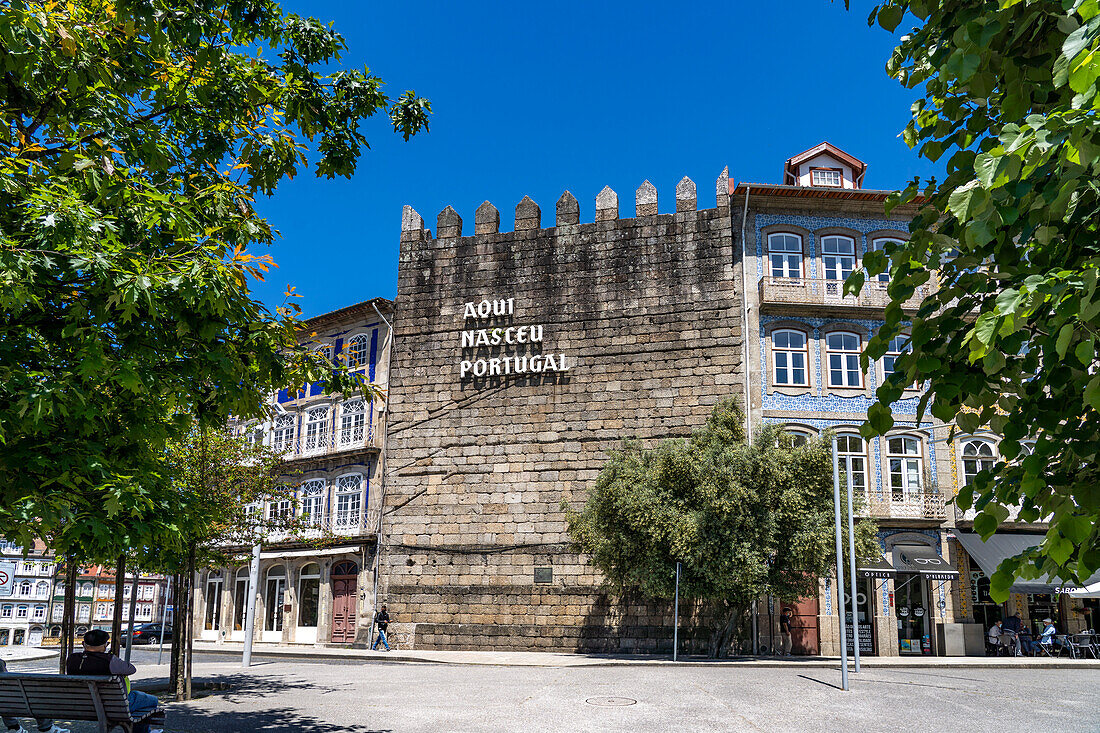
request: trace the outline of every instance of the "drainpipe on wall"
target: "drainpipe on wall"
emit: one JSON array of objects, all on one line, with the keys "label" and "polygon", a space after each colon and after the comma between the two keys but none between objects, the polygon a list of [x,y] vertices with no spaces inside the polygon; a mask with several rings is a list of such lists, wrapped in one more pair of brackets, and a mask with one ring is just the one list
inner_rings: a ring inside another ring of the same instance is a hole
[{"label": "drainpipe on wall", "polygon": [[386,410],[385,431],[383,435],[383,443],[380,453],[379,469],[381,476],[379,484],[379,511],[376,529],[376,543],[371,622],[370,632],[367,639],[369,647],[374,635],[374,616],[377,612],[378,604],[379,577],[382,546],[383,521],[386,491],[386,454],[388,446],[388,427],[389,423],[388,390],[391,376],[390,369],[392,358],[393,332],[392,324],[381,313],[372,300],[372,306],[376,314],[387,325],[387,337],[383,347],[386,358],[386,390],[385,399],[387,403]]},{"label": "drainpipe on wall", "polygon": [[746,225],[750,186],[746,185],[745,198],[743,206],[741,229],[742,254],[741,263],[742,285],[742,319],[743,357],[744,389],[746,420],[746,433],[747,441],[751,446],[753,433],[752,424],[750,360],[751,362],[749,325],[748,314],[749,310],[748,301],[748,286],[746,264],[747,254]]}]

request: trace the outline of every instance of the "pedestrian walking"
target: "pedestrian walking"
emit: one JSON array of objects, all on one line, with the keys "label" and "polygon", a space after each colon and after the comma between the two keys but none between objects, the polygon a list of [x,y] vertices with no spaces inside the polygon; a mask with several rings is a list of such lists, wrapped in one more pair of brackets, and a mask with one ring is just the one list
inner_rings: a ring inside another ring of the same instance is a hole
[{"label": "pedestrian walking", "polygon": [[[52,720],[41,718],[35,720],[37,731],[44,733],[70,733],[69,729],[57,727]],[[3,717],[2,721],[6,729],[10,733],[25,733],[25,729],[21,725],[18,719],[11,717]],[[4,661],[0,658],[0,673],[5,673],[8,671]]]},{"label": "pedestrian walking", "polygon": [[779,620],[780,630],[780,646],[778,650],[779,656],[791,656],[792,642],[791,626],[793,617],[792,611],[789,607],[783,609]]},{"label": "pedestrian walking", "polygon": [[386,633],[390,619],[386,605],[383,605],[380,611],[375,613],[374,622],[378,629],[378,634],[371,647],[372,650],[377,649],[379,642],[383,644],[386,651],[390,651],[390,647]]},{"label": "pedestrian walking", "polygon": [[[133,665],[108,652],[106,648],[111,635],[102,629],[92,629],[85,634],[82,641],[83,649],[79,652],[72,652],[66,661],[66,673],[73,675],[115,675],[123,677],[127,693],[131,716],[138,717],[157,710],[160,706],[157,697],[147,693],[131,689],[129,677],[137,671]],[[150,729],[147,720],[133,725],[133,733],[149,733]]]}]

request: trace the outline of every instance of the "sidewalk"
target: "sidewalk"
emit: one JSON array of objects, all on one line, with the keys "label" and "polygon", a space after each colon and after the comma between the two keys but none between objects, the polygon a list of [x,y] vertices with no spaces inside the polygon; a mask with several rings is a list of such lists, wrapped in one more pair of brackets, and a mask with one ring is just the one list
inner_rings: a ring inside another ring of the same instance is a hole
[{"label": "sidewalk", "polygon": [[46,649],[35,647],[10,647],[0,647],[0,658],[6,662],[17,661],[25,661],[46,659],[58,656],[58,651],[50,649]]},{"label": "sidewalk", "polygon": [[[839,666],[840,657],[744,657],[716,660],[700,657],[682,657],[674,663],[669,656],[626,655],[537,652],[396,650],[389,652],[337,647],[323,647],[256,643],[253,647],[254,656],[276,656],[292,658],[335,659],[345,660],[360,659],[365,662],[526,667],[691,666],[805,668],[834,668]],[[870,668],[986,668],[1100,669],[1100,660],[1038,657],[921,657],[861,657],[861,665]],[[242,643],[216,643],[195,641],[193,647],[195,652],[240,656],[244,650]]]}]

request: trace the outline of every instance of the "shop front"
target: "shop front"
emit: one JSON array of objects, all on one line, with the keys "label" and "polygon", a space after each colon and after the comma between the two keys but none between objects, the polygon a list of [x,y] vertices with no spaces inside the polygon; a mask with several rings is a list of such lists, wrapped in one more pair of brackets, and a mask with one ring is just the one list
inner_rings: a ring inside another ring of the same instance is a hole
[{"label": "shop front", "polygon": [[1079,588],[1075,581],[1064,582],[1046,575],[1035,579],[1021,579],[1012,585],[1008,607],[998,604],[988,595],[989,579],[1003,560],[1016,556],[1037,546],[1045,535],[1030,533],[996,533],[985,541],[976,533],[956,532],[955,538],[980,571],[972,571],[971,591],[974,596],[974,621],[987,631],[994,622],[1017,613],[1025,625],[1035,633],[1041,632],[1044,618],[1051,618],[1059,633],[1074,633],[1095,627],[1093,617],[1081,599],[1074,599],[1073,594],[1088,596],[1088,587],[1100,582],[1100,572],[1087,580],[1085,588]]},{"label": "shop front", "polygon": [[941,557],[934,547],[926,545],[894,545],[892,552],[892,564],[896,572],[894,583],[894,606],[896,610],[899,653],[903,655],[929,655],[937,653],[933,624],[937,615],[941,616],[946,604],[944,588],[946,583],[958,578],[958,572],[948,559]]}]

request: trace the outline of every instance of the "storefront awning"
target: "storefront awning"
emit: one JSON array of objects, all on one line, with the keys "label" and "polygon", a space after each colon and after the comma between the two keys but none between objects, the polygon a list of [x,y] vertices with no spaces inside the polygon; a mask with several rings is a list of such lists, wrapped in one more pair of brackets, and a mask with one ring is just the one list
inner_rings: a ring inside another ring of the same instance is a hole
[{"label": "storefront awning", "polygon": [[[956,532],[955,537],[967,552],[977,563],[987,577],[991,577],[1003,560],[1015,556],[1040,544],[1044,535],[1034,534],[1018,534],[996,533],[987,540],[983,541],[980,535],[974,533]],[[1077,583],[1071,581],[1064,584],[1058,579],[1045,575],[1039,578],[1027,580],[1017,580],[1011,588],[1012,592],[1051,594],[1063,590],[1078,589]],[[1085,585],[1100,584],[1100,573],[1096,573]]]},{"label": "storefront awning", "polygon": [[958,577],[958,571],[948,560],[940,556],[933,547],[921,545],[898,545],[893,548],[893,565],[897,572],[917,573],[929,579],[938,580],[950,580]]},{"label": "storefront awning", "polygon": [[862,562],[857,565],[857,576],[864,578],[887,579],[893,578],[897,572],[895,568],[888,563],[884,557],[881,557],[876,560],[866,562]]},{"label": "storefront awning", "polygon": [[1084,588],[1080,588],[1069,592],[1069,595],[1074,598],[1100,598],[1100,582],[1096,582],[1088,585]]}]

